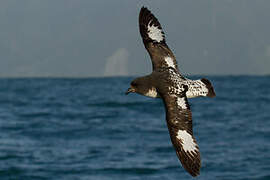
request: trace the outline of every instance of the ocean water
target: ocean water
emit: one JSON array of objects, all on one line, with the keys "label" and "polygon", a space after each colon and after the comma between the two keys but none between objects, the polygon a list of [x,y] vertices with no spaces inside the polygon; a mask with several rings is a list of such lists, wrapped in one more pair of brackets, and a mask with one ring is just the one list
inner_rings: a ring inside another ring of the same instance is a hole
[{"label": "ocean water", "polygon": [[[145,179],[156,180],[193,179],[182,167],[171,144],[166,124],[164,107],[160,99],[153,99],[134,94],[124,95],[132,78],[98,78],[76,79],[0,79],[0,180],[120,180],[138,180]],[[263,180],[270,180],[270,76],[209,76],[208,79],[213,83],[217,96],[216,98],[197,98],[189,100],[193,114],[193,129],[201,151],[202,165],[200,176],[195,179],[204,180],[246,180],[250,179]],[[190,77],[194,79],[199,77]]]}]

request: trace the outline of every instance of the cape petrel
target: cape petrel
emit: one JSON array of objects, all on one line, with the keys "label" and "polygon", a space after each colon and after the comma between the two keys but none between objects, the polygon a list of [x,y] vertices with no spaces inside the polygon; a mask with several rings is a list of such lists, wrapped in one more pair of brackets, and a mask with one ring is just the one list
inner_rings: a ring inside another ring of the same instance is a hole
[{"label": "cape petrel", "polygon": [[204,78],[199,80],[191,80],[181,75],[174,55],[167,45],[165,40],[165,36],[160,24],[156,17],[146,8],[142,6],[139,16],[139,27],[141,36],[145,47],[150,55],[152,63],[153,72],[149,75],[137,78],[132,81],[130,87],[127,91],[126,94],[133,92],[146,96],[154,98],[162,98],[166,111],[166,120],[172,143],[176,151],[176,153],[184,168],[193,176],[199,176],[201,164],[199,148],[194,136],[193,137],[192,120],[192,116],[190,107],[187,98],[199,97],[202,96],[215,97],[215,93],[210,81]]}]

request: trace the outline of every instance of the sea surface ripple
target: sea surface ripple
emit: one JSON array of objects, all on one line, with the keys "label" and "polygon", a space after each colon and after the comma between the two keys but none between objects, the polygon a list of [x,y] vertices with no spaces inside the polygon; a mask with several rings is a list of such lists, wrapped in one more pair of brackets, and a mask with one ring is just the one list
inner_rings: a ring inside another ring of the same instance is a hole
[{"label": "sea surface ripple", "polygon": [[[165,111],[161,99],[153,99],[134,94],[127,96],[123,95],[132,78],[116,78],[54,79],[31,78],[25,79],[0,79],[0,180],[7,180],[95,180],[117,180],[128,179],[132,180],[147,179],[167,180],[192,178],[182,167],[171,144],[165,119]],[[263,180],[270,180],[270,76],[208,76],[215,88],[217,98],[197,98],[189,100],[193,114],[193,130],[200,148],[202,161],[201,175],[196,180],[246,180],[250,179]],[[191,77],[195,79],[200,77]]]}]

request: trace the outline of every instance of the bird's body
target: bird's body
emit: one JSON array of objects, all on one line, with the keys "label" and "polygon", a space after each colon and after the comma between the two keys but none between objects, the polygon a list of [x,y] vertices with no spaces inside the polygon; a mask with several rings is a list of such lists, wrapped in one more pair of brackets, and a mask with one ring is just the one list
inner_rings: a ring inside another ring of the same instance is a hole
[{"label": "bird's body", "polygon": [[[207,96],[211,97],[214,96],[213,89],[209,94],[209,89],[208,85],[211,85],[209,81],[207,79],[193,80],[188,79],[184,77],[176,71],[170,68],[166,69],[166,68],[162,70],[164,71],[157,72],[155,71],[148,76],[147,75],[148,84],[152,86],[149,86],[149,89],[146,89],[146,93],[141,93],[142,95],[147,96],[153,98],[160,98],[160,96],[157,90],[158,85],[161,84],[166,85],[164,86],[169,87],[168,91],[172,93],[178,93],[181,91],[180,86],[183,85],[187,85],[188,89],[186,93],[187,98],[191,98],[203,96]],[[155,84],[155,80],[159,80],[159,82]]]},{"label": "bird's body", "polygon": [[142,95],[154,98],[162,98],[166,111],[166,119],[172,143],[174,146],[177,155],[185,169],[193,176],[198,176],[201,166],[199,148],[193,135],[192,122],[192,117],[190,107],[186,98],[190,98],[202,96],[214,97],[215,93],[211,83],[207,79],[191,80],[184,77],[180,72],[178,68],[177,62],[173,54],[165,42],[165,36],[160,24],[153,14],[148,9],[143,7],[140,12],[139,18],[140,32],[145,46],[151,58],[152,62],[153,72],[149,75],[137,78],[131,82],[131,86],[126,93],[135,92]]}]

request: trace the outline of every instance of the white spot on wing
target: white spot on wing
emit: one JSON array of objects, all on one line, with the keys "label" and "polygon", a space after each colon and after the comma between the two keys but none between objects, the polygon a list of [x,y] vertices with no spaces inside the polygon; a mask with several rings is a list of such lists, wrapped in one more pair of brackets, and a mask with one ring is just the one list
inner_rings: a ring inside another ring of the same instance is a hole
[{"label": "white spot on wing", "polygon": [[165,57],[165,62],[167,63],[168,67],[172,67],[175,68],[174,62],[172,58],[168,56],[169,57]]},{"label": "white spot on wing", "polygon": [[177,137],[180,141],[181,139],[181,143],[183,147],[183,149],[185,152],[189,151],[190,152],[196,152],[194,151],[198,150],[197,145],[190,134],[185,130],[178,130]]},{"label": "white spot on wing", "polygon": [[153,40],[158,41],[156,42],[161,42],[164,38],[163,34],[162,33],[162,29],[159,29],[158,26],[154,26],[154,24],[151,25],[153,26],[150,26],[151,20],[148,25],[148,36]]},{"label": "white spot on wing", "polygon": [[145,94],[146,96],[155,98],[159,95],[158,94],[155,88],[151,88],[153,89],[149,89],[149,91]]},{"label": "white spot on wing", "polygon": [[187,107],[186,102],[184,97],[180,98],[182,97],[177,97],[177,106],[181,108],[182,109],[187,109]]}]

